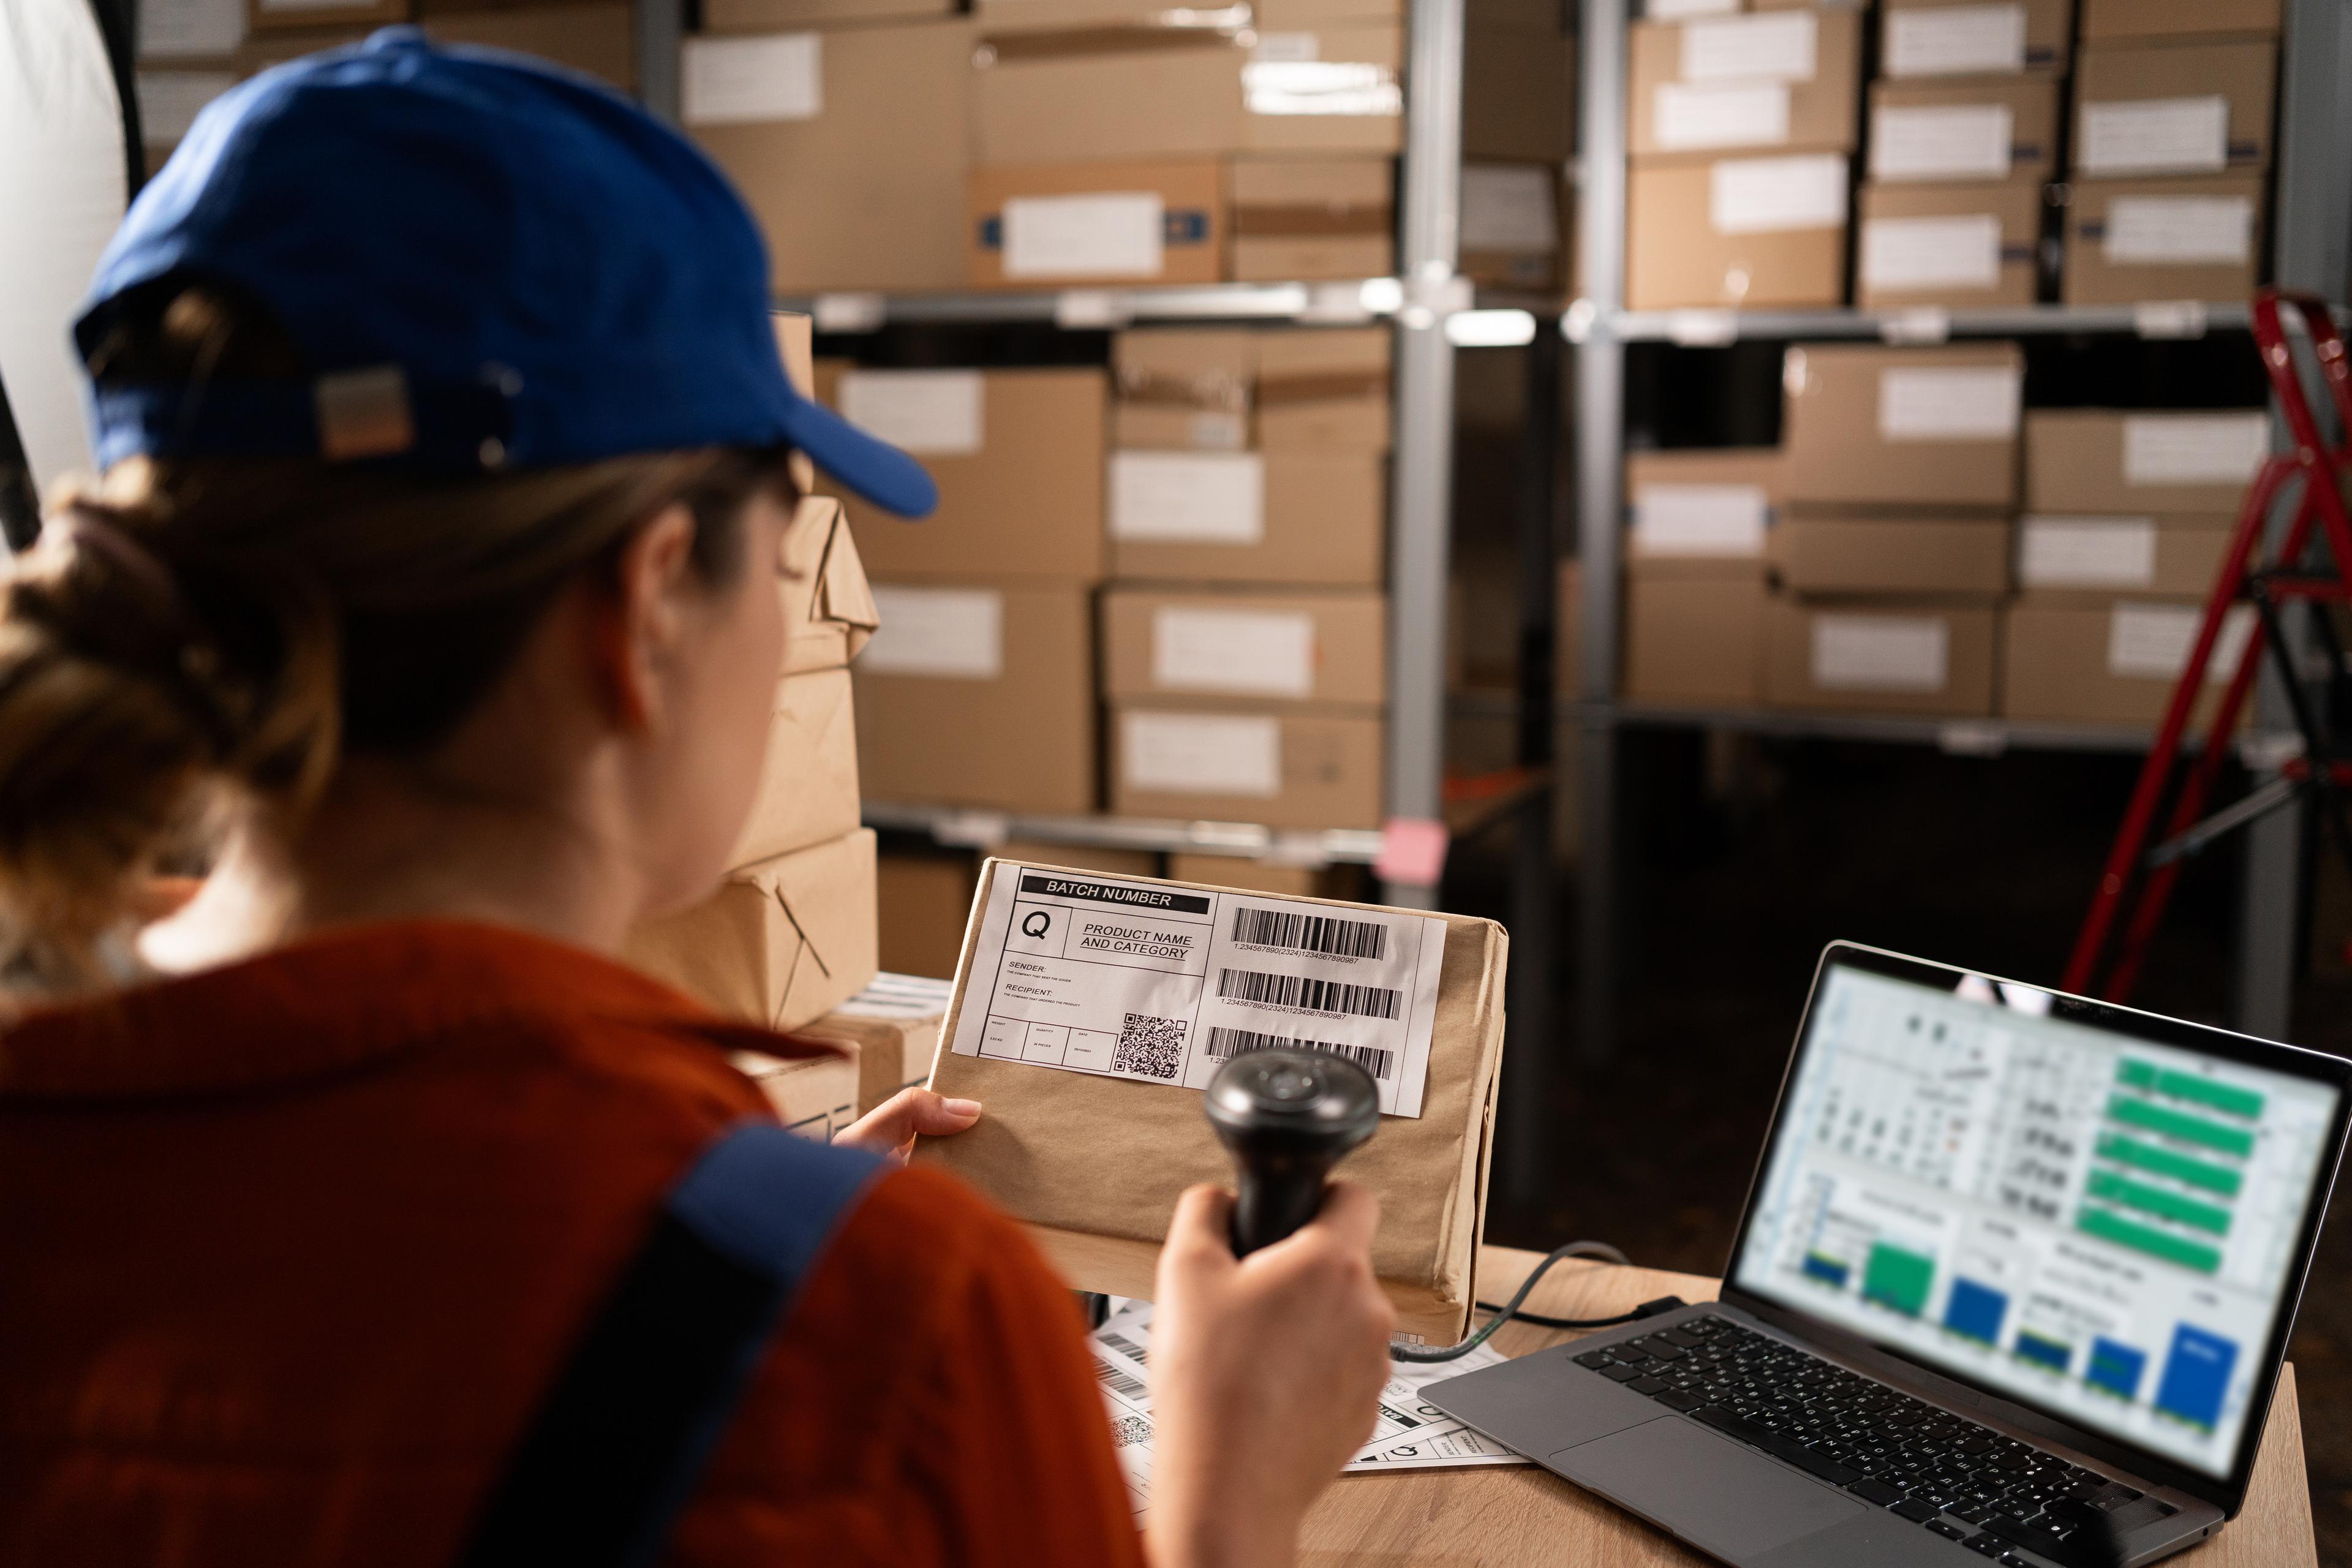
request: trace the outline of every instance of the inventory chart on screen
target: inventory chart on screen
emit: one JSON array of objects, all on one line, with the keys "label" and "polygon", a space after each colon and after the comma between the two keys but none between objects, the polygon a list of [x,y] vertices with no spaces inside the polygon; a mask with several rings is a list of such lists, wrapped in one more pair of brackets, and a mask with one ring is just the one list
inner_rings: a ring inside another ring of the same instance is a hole
[{"label": "inventory chart on screen", "polygon": [[1826,978],[1736,1277],[1747,1288],[2212,1475],[2227,1476],[2284,1290],[2335,1110],[2331,1088],[2042,1016],[2041,993],[1959,994],[1839,966]]}]

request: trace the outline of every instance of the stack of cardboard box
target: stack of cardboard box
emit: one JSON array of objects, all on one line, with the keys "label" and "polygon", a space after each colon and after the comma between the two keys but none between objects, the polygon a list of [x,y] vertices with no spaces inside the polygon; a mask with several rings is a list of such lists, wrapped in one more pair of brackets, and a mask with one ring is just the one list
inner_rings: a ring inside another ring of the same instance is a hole
[{"label": "stack of cardboard box", "polygon": [[1629,453],[1623,479],[1632,516],[1624,548],[1626,582],[1622,689],[1628,700],[1698,707],[1752,707],[1761,700],[1768,530],[1788,502],[1787,465],[1778,447]]},{"label": "stack of cardboard box", "polygon": [[2024,305],[2037,300],[2044,186],[2055,171],[2061,81],[2066,67],[2072,25],[2071,0],[2039,0],[2030,5],[1962,5],[1890,0],[1881,29],[1881,75],[1872,87],[1867,182],[1861,192],[1855,300],[1864,307]]},{"label": "stack of cardboard box", "polygon": [[[2024,719],[2152,725],[2160,716],[2184,665],[2208,594],[2220,569],[2244,487],[2268,452],[2268,420],[2262,410],[2145,413],[2070,410],[2030,414],[2025,433],[2027,513],[2019,525],[2017,568],[2021,595],[2008,616],[2002,679],[2004,713]],[[2226,679],[2253,627],[2252,606],[2239,605],[2225,621],[2212,692]]]},{"label": "stack of cardboard box", "polygon": [[[682,912],[646,922],[631,933],[625,952],[631,961],[722,1012],[787,1032],[813,1021],[864,987],[877,973],[876,839],[861,824],[857,747],[848,666],[876,630],[877,608],[838,501],[812,496],[786,536],[782,583],[787,639],[760,792],[730,859],[734,868],[712,897]],[[789,363],[801,386],[812,384],[806,317],[778,318]]]},{"label": "stack of cardboard box", "polygon": [[1118,392],[1108,483],[1112,578],[1102,613],[1111,808],[1121,816],[1257,822],[1289,828],[1374,827],[1380,824],[1387,673],[1383,553],[1391,343],[1386,328],[1254,331],[1161,330],[1123,332],[1114,347]]},{"label": "stack of cardboard box", "polygon": [[2017,500],[2022,356],[2013,342],[1921,349],[1812,345],[1790,348],[1786,367],[1789,514],[1769,534],[1769,553],[1778,593],[1767,616],[1765,696],[1773,706],[1969,717],[1993,712],[1998,612],[2010,583],[2011,519]]},{"label": "stack of cardboard box", "polygon": [[2279,0],[2084,0],[2083,47],[2075,89],[2072,189],[2064,269],[2064,299],[2081,304],[2166,300],[2244,300],[2258,282],[2278,58]]},{"label": "stack of cardboard box", "polygon": [[1627,300],[1632,308],[1834,306],[1844,301],[1852,156],[1857,145],[1862,15],[1846,8],[1801,8],[1636,24],[1630,37]]}]

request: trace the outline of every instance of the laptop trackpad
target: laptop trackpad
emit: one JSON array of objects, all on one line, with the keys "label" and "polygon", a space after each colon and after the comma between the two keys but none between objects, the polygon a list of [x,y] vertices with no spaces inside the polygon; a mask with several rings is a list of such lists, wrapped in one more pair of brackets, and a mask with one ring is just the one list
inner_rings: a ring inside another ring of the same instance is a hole
[{"label": "laptop trackpad", "polygon": [[1678,1417],[1664,1417],[1551,1454],[1546,1464],[1673,1530],[1699,1546],[1726,1556],[1751,1557],[1851,1517],[1867,1507],[1778,1465],[1728,1438]]}]

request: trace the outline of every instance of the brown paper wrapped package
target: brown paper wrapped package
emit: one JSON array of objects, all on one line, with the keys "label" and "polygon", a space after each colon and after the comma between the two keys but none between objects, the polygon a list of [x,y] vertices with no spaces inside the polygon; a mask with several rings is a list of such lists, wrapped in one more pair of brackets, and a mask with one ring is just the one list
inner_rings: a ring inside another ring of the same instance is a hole
[{"label": "brown paper wrapped package", "polygon": [[[1233,1184],[1233,1163],[1207,1124],[1198,1091],[953,1053],[978,922],[969,928],[929,1087],[982,1101],[986,1110],[973,1129],[948,1139],[919,1141],[914,1157],[954,1171],[1032,1227],[1033,1234],[1075,1288],[1150,1299],[1157,1257],[1179,1194],[1193,1183]],[[1383,1116],[1372,1139],[1341,1163],[1339,1173],[1369,1187],[1382,1204],[1372,1261],[1405,1331],[1442,1343],[1462,1337],[1475,1293],[1474,1261],[1483,1218],[1502,1042],[1507,932],[1490,921],[1444,914],[1447,932],[1422,1116]],[[1011,864],[992,859],[984,868],[974,907],[984,907],[993,878]],[[1342,908],[1377,907],[1317,900]]]}]

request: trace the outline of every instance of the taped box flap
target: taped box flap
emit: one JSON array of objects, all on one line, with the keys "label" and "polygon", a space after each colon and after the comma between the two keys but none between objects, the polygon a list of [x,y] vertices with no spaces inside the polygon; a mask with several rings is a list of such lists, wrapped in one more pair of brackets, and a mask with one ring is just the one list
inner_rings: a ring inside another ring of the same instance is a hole
[{"label": "taped box flap", "polygon": [[793,674],[845,667],[861,651],[878,625],[878,610],[838,499],[812,495],[804,499],[783,546],[785,574],[782,583],[788,639],[783,673]]},{"label": "taped box flap", "polygon": [[[1000,879],[1055,869],[991,859],[982,877],[930,1081],[937,1091],[981,1100],[987,1110],[975,1128],[951,1138],[919,1141],[914,1157],[955,1171],[1016,1216],[1047,1231],[1152,1247],[1162,1241],[1178,1194],[1194,1183],[1233,1184],[1233,1163],[1205,1121],[1197,1089],[957,1051],[967,1009],[976,1009],[973,1028],[985,1030],[997,963],[992,958],[974,981],[975,956],[987,940],[983,916]],[[1423,1321],[1463,1321],[1468,1310],[1502,1041],[1507,933],[1492,921],[1439,914],[1444,933],[1419,1115],[1383,1115],[1372,1139],[1343,1162],[1339,1173],[1370,1187],[1383,1205],[1373,1249],[1375,1269],[1393,1296],[1444,1309]],[[1297,907],[1301,911],[1369,910],[1393,919],[1421,919],[1421,913],[1327,900],[1282,899],[1191,883],[1069,871],[1071,878]],[[1312,1036],[1316,1018],[1293,1017],[1283,1032]]]}]

